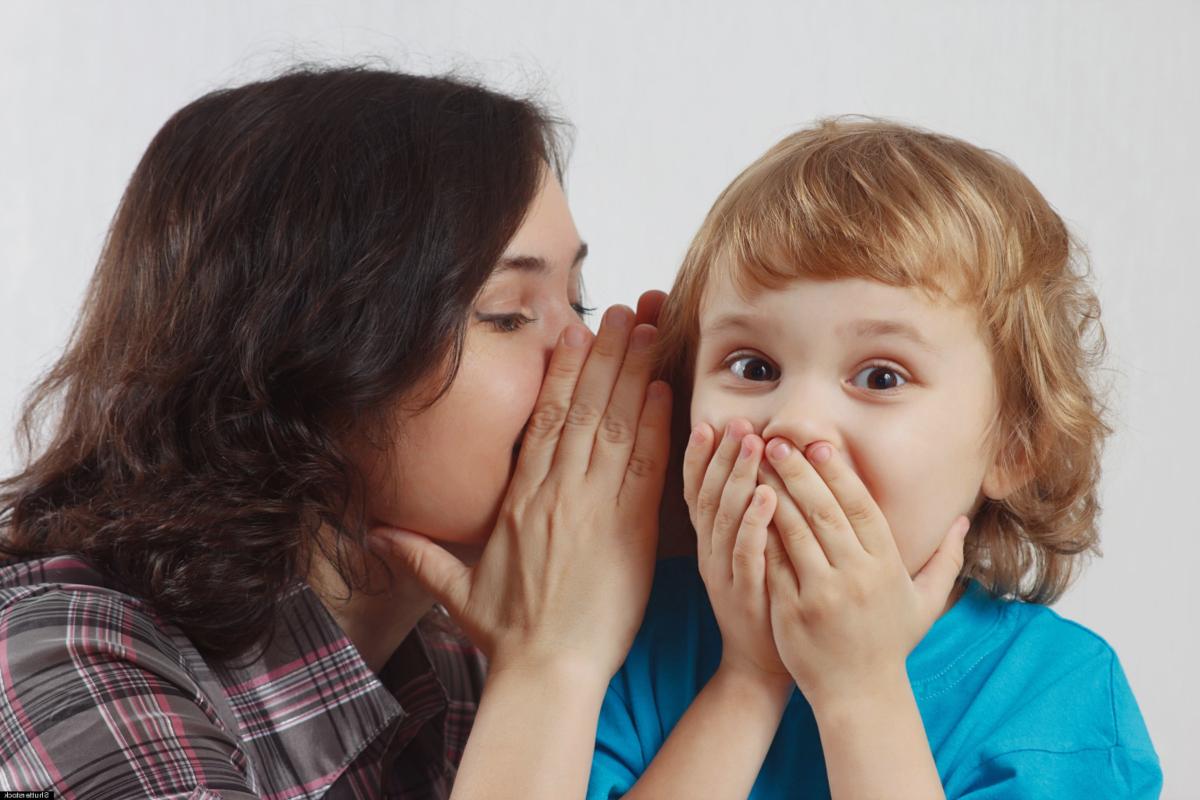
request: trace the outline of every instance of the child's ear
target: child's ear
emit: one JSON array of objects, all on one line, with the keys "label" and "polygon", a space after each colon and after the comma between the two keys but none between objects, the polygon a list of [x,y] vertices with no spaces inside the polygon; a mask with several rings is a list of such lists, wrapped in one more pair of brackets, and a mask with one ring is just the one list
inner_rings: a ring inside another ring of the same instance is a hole
[{"label": "child's ear", "polygon": [[1003,449],[998,452],[984,477],[981,488],[984,495],[989,499],[995,501],[1004,500],[1015,491],[1026,485],[1034,476],[1028,452],[1023,448],[1014,445],[1007,452]]}]

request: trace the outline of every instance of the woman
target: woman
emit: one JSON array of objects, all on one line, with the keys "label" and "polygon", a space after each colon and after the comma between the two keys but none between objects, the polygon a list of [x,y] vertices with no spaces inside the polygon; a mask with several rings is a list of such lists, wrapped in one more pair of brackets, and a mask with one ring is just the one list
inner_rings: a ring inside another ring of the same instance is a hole
[{"label": "woman", "polygon": [[[24,423],[27,437],[51,400],[61,409],[51,436],[24,471],[0,484],[0,524],[9,561],[0,568],[0,788],[57,790],[69,797],[446,797],[555,797],[583,796],[603,690],[631,643],[648,593],[667,450],[669,391],[651,378],[650,350],[661,293],[644,295],[638,309],[611,308],[595,338],[579,321],[584,254],[560,188],[554,124],[533,105],[454,80],[348,68],[301,72],[204,96],[175,114],[152,140],[122,199],[70,345],[30,398]],[[433,606],[437,599],[474,645]]]}]

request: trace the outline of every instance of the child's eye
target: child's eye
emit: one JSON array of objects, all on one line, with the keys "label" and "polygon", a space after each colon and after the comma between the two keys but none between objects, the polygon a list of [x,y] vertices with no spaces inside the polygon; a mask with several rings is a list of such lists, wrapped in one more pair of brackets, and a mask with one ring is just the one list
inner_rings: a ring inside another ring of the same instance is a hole
[{"label": "child's eye", "polygon": [[[908,382],[896,369],[883,365],[873,365],[865,368],[855,375],[851,383],[860,388],[878,391],[886,391],[898,388]],[[862,382],[858,381],[861,376],[867,376]]]},{"label": "child's eye", "polygon": [[491,324],[496,331],[503,333],[512,333],[517,331],[525,325],[537,320],[521,314],[507,314],[505,315],[478,315],[479,320]]},{"label": "child's eye", "polygon": [[778,376],[775,369],[767,362],[760,358],[752,356],[739,356],[726,362],[725,366],[740,378],[747,380],[758,382],[775,380]]}]

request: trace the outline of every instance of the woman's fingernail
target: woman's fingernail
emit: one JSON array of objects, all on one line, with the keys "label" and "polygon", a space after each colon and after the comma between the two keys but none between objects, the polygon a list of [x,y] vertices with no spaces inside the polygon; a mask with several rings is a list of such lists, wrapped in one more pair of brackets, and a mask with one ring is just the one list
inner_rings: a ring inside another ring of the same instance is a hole
[{"label": "woman's fingernail", "polygon": [[631,322],[631,317],[626,308],[619,306],[615,306],[606,312],[605,319],[605,324],[617,330],[623,330],[629,327]]},{"label": "woman's fingernail", "polygon": [[572,324],[567,330],[564,338],[567,345],[573,347],[579,347],[583,345],[586,339],[586,329],[582,326]]},{"label": "woman's fingernail", "polygon": [[631,339],[631,349],[638,350],[646,349],[653,342],[656,330],[652,327],[644,327],[640,326],[634,330]]},{"label": "woman's fingernail", "polygon": [[808,456],[810,461],[815,464],[820,464],[828,460],[832,454],[832,449],[828,444],[820,443],[812,446],[808,450]]},{"label": "woman's fingernail", "polygon": [[768,455],[775,460],[783,460],[790,456],[792,451],[791,447],[787,442],[780,440],[773,442],[768,450]]}]

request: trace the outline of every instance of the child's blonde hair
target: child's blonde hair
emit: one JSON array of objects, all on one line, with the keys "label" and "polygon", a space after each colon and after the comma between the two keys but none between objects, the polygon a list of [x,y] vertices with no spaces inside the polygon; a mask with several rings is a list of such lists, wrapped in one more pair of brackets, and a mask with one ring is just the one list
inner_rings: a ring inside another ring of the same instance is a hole
[{"label": "child's blonde hair", "polygon": [[911,287],[978,308],[980,330],[991,349],[1000,410],[989,432],[989,442],[1007,473],[1025,476],[1025,482],[1002,501],[986,500],[974,518],[963,572],[995,593],[1043,603],[1053,602],[1069,586],[1080,554],[1097,551],[1097,487],[1103,441],[1111,431],[1090,377],[1106,349],[1097,298],[1087,282],[1088,268],[1061,219],[1029,180],[1005,158],[956,139],[885,121],[845,118],[824,121],[784,139],[742,172],[717,199],[691,245],[659,321],[661,370],[677,389],[677,431],[687,430],[699,312],[707,285],[718,270],[725,270],[739,292],[749,295],[757,288],[779,288],[794,279],[866,278],[899,287]]}]

